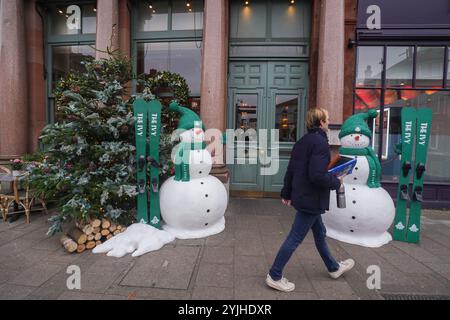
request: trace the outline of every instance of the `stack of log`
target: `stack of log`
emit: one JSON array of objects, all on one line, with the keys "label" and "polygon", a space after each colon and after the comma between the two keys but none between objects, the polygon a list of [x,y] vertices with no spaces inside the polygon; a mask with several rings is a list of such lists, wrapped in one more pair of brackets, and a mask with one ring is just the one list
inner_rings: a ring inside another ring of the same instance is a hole
[{"label": "stack of log", "polygon": [[89,223],[75,222],[74,226],[66,233],[68,234],[62,236],[60,240],[61,243],[66,250],[71,253],[76,251],[76,252],[80,253],[86,250],[90,250],[92,249],[116,235],[125,231],[126,227],[114,223],[107,219],[92,219]]}]

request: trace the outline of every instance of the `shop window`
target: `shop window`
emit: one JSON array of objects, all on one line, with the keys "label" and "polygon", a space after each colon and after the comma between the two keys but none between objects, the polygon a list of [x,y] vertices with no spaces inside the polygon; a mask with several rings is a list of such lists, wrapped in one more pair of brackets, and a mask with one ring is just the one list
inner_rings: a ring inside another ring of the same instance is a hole
[{"label": "shop window", "polygon": [[235,108],[236,112],[236,124],[235,128],[241,129],[245,131],[252,129],[257,130],[257,118],[258,98],[258,94],[240,94],[236,96],[236,104]]},{"label": "shop window", "polygon": [[250,0],[246,6],[245,1],[233,0],[230,5],[230,38],[235,40],[244,39],[248,39],[258,41],[266,41],[271,38],[280,39],[291,39],[304,40],[309,38],[310,32],[310,27],[311,5],[310,1],[295,1],[292,3],[289,1],[263,0]]},{"label": "shop window", "polygon": [[356,90],[355,91],[355,113],[359,112],[363,112],[369,109],[376,109],[380,107],[380,102],[381,90],[373,89],[358,89]]},{"label": "shop window", "polygon": [[443,79],[444,63],[444,47],[418,47],[417,50],[416,87],[437,88],[442,88]]},{"label": "shop window", "polygon": [[386,87],[412,87],[413,69],[414,51],[414,47],[410,46],[408,47],[388,47],[386,55]]},{"label": "shop window", "polygon": [[138,1],[137,19],[138,21],[138,31],[168,31],[168,16],[169,8],[168,1]]},{"label": "shop window", "polygon": [[383,65],[383,47],[366,46],[358,47],[357,57],[357,66],[356,87],[377,87],[381,86],[382,73]]},{"label": "shop window", "polygon": [[446,182],[450,181],[450,172],[448,169],[448,163],[450,160],[450,133],[448,129],[448,123],[450,123],[450,92],[443,91],[413,90],[409,90],[406,96],[402,90],[388,90],[390,96],[399,98],[394,101],[390,100],[386,102],[384,107],[385,113],[385,136],[383,142],[388,156],[382,162],[382,172],[384,180],[397,181],[400,170],[401,163],[399,157],[394,151],[396,144],[401,143],[401,108],[410,107],[418,108],[427,107],[433,109],[433,120],[431,134],[429,144],[427,166],[425,176],[426,181],[441,182]]},{"label": "shop window", "polygon": [[74,4],[68,4],[66,5],[60,5],[49,7],[50,13],[49,12],[50,22],[50,35],[67,35],[90,34],[96,34],[96,6],[93,4],[86,5]]},{"label": "shop window", "polygon": [[165,71],[176,72],[185,78],[187,82],[192,95],[200,95],[201,67],[201,42],[190,41],[184,42],[160,42],[138,43],[137,48],[138,52],[137,59],[137,70],[138,74],[148,73],[152,69],[160,71]]},{"label": "shop window", "polygon": [[52,47],[52,55],[53,59],[52,70],[52,88],[54,89],[57,81],[62,78],[66,76],[70,72],[85,72],[84,68],[81,62],[87,60],[93,60],[95,57],[95,50],[91,46],[85,45],[80,46],[58,46]]},{"label": "shop window", "polygon": [[173,5],[172,14],[172,30],[199,30],[203,29],[203,1],[192,1],[178,0],[176,1],[172,1]]}]

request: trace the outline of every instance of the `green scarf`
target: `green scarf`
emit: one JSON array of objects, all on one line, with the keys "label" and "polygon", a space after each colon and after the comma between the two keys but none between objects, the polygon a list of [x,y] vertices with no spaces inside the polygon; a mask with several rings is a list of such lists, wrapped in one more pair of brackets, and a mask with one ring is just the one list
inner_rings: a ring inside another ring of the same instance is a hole
[{"label": "green scarf", "polygon": [[189,170],[190,150],[202,150],[206,148],[206,142],[193,143],[189,143],[181,142],[176,153],[175,158],[175,181],[190,181]]},{"label": "green scarf", "polygon": [[343,155],[360,156],[364,156],[367,158],[369,166],[369,174],[367,182],[369,188],[377,188],[381,187],[380,180],[381,166],[378,158],[372,148],[368,147],[361,149],[340,147],[339,153]]}]

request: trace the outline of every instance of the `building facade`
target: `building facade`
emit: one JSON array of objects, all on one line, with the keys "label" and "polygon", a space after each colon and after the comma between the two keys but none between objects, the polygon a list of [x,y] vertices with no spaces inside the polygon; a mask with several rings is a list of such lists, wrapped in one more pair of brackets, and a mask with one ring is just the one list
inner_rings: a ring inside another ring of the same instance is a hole
[{"label": "building facade", "polygon": [[[419,1],[393,1],[339,0],[159,0],[78,0],[68,1],[2,0],[0,4],[0,62],[2,69],[0,84],[0,158],[7,159],[36,150],[40,132],[45,125],[54,121],[55,108],[52,92],[56,81],[72,69],[82,69],[81,61],[87,57],[100,58],[108,56],[107,50],[118,50],[132,60],[134,71],[138,74],[154,69],[176,72],[186,78],[191,91],[190,107],[197,111],[208,128],[224,129],[278,129],[277,145],[267,136],[267,150],[252,150],[249,146],[246,152],[257,152],[260,160],[254,164],[215,165],[213,171],[224,183],[228,183],[232,194],[258,196],[278,196],[293,143],[305,133],[304,116],[308,108],[320,106],[330,110],[330,122],[336,130],[349,115],[376,107],[384,118],[372,125],[374,132],[373,146],[382,160],[384,186],[395,196],[399,162],[392,149],[399,138],[399,116],[401,108],[428,106],[434,109],[434,120],[425,187],[426,207],[450,207],[450,171],[445,168],[450,156],[449,127],[450,88],[449,57],[450,23],[448,0],[430,0],[427,7]],[[279,153],[279,169],[276,175],[261,175],[272,152]]]}]

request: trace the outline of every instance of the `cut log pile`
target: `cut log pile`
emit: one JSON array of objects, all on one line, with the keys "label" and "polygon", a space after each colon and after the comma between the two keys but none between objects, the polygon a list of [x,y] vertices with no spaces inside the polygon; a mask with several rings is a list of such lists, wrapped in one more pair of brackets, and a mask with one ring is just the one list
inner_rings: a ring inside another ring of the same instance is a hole
[{"label": "cut log pile", "polygon": [[75,252],[80,253],[86,250],[90,250],[116,235],[125,231],[126,227],[117,224],[107,219],[92,219],[89,223],[85,223],[77,221],[67,233],[61,237],[60,241],[63,247],[70,253]]}]

